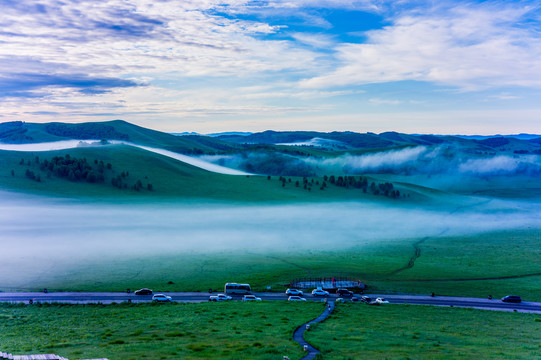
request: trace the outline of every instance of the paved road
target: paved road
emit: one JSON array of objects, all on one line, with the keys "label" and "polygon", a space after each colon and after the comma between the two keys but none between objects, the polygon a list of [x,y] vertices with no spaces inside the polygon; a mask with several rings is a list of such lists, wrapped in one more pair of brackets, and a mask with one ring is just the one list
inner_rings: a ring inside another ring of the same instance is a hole
[{"label": "paved road", "polygon": [[300,360],[310,360],[315,358],[320,351],[314,347],[304,339],[304,334],[308,327],[325,319],[333,312],[335,305],[334,301],[329,301],[328,305],[322,313],[315,319],[309,322],[302,325],[296,329],[293,335],[293,340],[299,343],[301,346],[308,353]]},{"label": "paved road", "polygon": [[[504,303],[497,299],[491,300],[479,298],[473,298],[412,295],[388,295],[366,294],[372,298],[379,297],[384,297],[392,303],[399,303],[425,305],[468,307],[482,309],[504,311],[514,311],[536,313],[541,313],[541,303],[525,301],[519,304]],[[54,293],[32,292],[0,292],[0,302],[20,302],[27,303],[31,300],[35,302],[89,303],[99,303],[107,304],[115,302],[125,302],[129,300],[133,302],[148,302],[152,300],[152,295],[142,296],[137,296],[132,293],[110,292],[97,293],[95,292],[62,292]],[[194,292],[166,292],[164,293],[172,297],[174,301],[183,302],[201,302],[208,301],[210,293]],[[280,293],[255,293],[255,295],[265,300],[287,300],[287,295]],[[321,301],[324,299],[314,297],[310,294],[306,294],[306,299],[312,301]],[[241,300],[243,296],[233,296],[234,300]],[[329,300],[334,300],[338,297],[333,293]]]}]

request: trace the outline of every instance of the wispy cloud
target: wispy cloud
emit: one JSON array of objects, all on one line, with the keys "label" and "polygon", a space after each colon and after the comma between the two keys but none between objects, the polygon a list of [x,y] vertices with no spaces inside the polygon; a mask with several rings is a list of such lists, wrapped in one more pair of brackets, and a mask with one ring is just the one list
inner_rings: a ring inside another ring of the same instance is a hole
[{"label": "wispy cloud", "polygon": [[369,99],[369,102],[376,105],[398,105],[402,103],[403,102],[399,100],[387,99],[376,98],[373,98]]},{"label": "wispy cloud", "polygon": [[472,4],[438,8],[429,12],[400,14],[393,20],[391,25],[380,29],[367,32],[368,42],[360,44],[342,44],[337,47],[337,57],[341,65],[333,72],[304,80],[301,85],[305,87],[317,87],[342,86],[410,80],[423,81],[470,91],[501,86],[518,86],[541,87],[541,39],[538,32],[524,25],[535,13],[536,8],[521,4],[505,5],[487,2],[486,4]]}]

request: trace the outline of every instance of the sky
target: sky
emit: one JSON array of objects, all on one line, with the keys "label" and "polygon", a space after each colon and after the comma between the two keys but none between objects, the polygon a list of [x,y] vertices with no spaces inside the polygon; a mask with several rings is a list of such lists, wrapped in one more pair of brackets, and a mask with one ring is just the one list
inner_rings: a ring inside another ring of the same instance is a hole
[{"label": "sky", "polygon": [[294,130],[425,133],[436,134],[494,134],[541,133],[541,6],[538,1],[352,0],[0,0],[0,121],[52,122],[57,121],[73,123],[122,119],[138,125],[162,131],[211,133],[230,131]]}]

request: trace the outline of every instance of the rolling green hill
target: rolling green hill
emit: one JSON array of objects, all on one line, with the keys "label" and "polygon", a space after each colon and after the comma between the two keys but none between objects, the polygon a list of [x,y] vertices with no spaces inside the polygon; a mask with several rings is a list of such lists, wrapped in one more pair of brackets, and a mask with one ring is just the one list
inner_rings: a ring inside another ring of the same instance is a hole
[{"label": "rolling green hill", "polygon": [[[265,201],[300,201],[304,202],[317,201],[331,201],[361,199],[396,202],[429,199],[421,191],[398,185],[394,189],[402,192],[400,198],[393,199],[383,194],[375,195],[369,191],[365,194],[360,188],[337,186],[330,183],[322,190],[323,178],[317,177],[308,178],[296,177],[283,178],[262,176],[236,176],[213,173],[171,158],[126,145],[107,145],[101,146],[42,152],[0,151],[0,188],[25,192],[60,196],[75,197],[141,199],[204,199],[246,202]],[[55,157],[80,162],[84,159],[84,163],[88,164],[90,172],[103,177],[103,181],[87,181],[79,176],[67,175],[72,168],[65,169],[63,177],[61,169],[44,166],[52,163]],[[379,185],[379,179],[369,177],[369,181]],[[117,178],[123,185],[119,187],[112,185]]]},{"label": "rolling green hill", "polygon": [[47,123],[43,124],[19,122],[0,123],[0,142],[15,144],[49,142],[74,139],[83,140],[87,139],[102,140],[100,139],[125,141],[143,145],[161,148],[180,153],[189,154],[199,154],[241,148],[236,144],[228,144],[215,138],[200,136],[177,136],[145,128],[120,120],[112,120],[114,121],[73,124],[63,123]]},{"label": "rolling green hill", "polygon": [[[241,178],[209,173],[174,160],[128,147],[107,147],[72,150],[58,153],[62,156],[69,153],[103,161],[115,166],[104,174],[92,173],[90,180],[97,176],[97,182],[85,183],[69,181],[79,177],[80,173],[69,174],[68,168],[61,179],[39,171],[43,165],[29,161],[37,169],[29,169],[29,174],[19,166],[20,158],[34,155],[2,152],[0,158],[4,165],[0,187],[77,196],[95,195],[106,196],[132,196],[132,187],[137,186],[137,196],[167,196],[192,198],[199,197],[245,201],[266,200],[270,201],[287,200],[306,201],[363,197],[368,194],[353,194],[350,189],[330,187],[320,191],[323,175],[348,176],[364,176],[370,174],[376,184],[392,178],[403,183],[400,193],[420,198],[433,197],[433,193],[421,191],[407,183],[463,194],[491,195],[486,190],[497,189],[496,194],[514,197],[515,189],[537,189],[536,183],[541,175],[541,142],[534,138],[527,140],[501,136],[478,139],[454,136],[411,135],[394,132],[374,133],[293,131],[287,132],[267,131],[246,136],[226,135],[215,137],[195,135],[177,136],[145,128],[120,120],[77,124],[8,122],[0,124],[0,142],[14,144],[49,142],[74,139],[119,140],[190,155],[208,155],[207,160],[228,167],[264,176],[260,177]],[[516,179],[516,184],[501,182],[493,184],[485,180],[495,176]],[[289,178],[285,184],[266,180],[266,175]],[[120,189],[116,180],[125,171],[132,175],[122,179]],[[432,177],[442,178],[434,185]],[[303,177],[309,178],[306,190]],[[304,142],[300,145],[277,145]],[[51,158],[57,153],[43,154]],[[471,182],[463,182],[466,175]],[[481,185],[470,188],[472,183]]]}]

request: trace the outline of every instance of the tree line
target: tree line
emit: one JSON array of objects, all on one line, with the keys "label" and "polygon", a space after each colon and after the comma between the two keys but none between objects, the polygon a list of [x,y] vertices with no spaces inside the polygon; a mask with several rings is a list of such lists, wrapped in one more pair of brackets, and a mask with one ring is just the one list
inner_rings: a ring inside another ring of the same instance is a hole
[{"label": "tree line", "polygon": [[[66,179],[72,182],[101,183],[106,183],[106,178],[111,178],[111,185],[116,188],[121,189],[130,189],[136,191],[146,190],[153,191],[153,184],[147,183],[145,187],[140,179],[129,181],[129,171],[122,171],[120,174],[116,175],[111,163],[105,163],[104,161],[95,159],[92,163],[85,158],[76,158],[67,154],[64,156],[55,156],[49,159],[40,159],[37,155],[33,160],[21,158],[19,165],[24,165],[28,167],[25,171],[25,177],[38,182],[42,182],[41,174],[31,169],[33,165],[37,166],[41,172],[44,172],[48,178],[53,177]],[[15,177],[15,170],[11,169],[11,175]]]},{"label": "tree line", "polygon": [[[322,179],[314,178],[308,179],[307,177],[303,177],[302,182],[299,180],[292,181],[292,179],[281,176],[278,179],[284,188],[288,184],[294,185],[296,187],[302,187],[310,192],[313,187],[319,187],[320,190],[327,188],[328,184],[339,187],[354,189],[359,189],[365,193],[370,193],[374,195],[380,195],[395,199],[396,199],[406,195],[401,194],[399,190],[394,188],[393,184],[389,182],[382,183],[370,182],[368,178],[361,176],[357,178],[353,176],[343,176],[325,175]],[[266,179],[271,180],[270,174]]]}]

